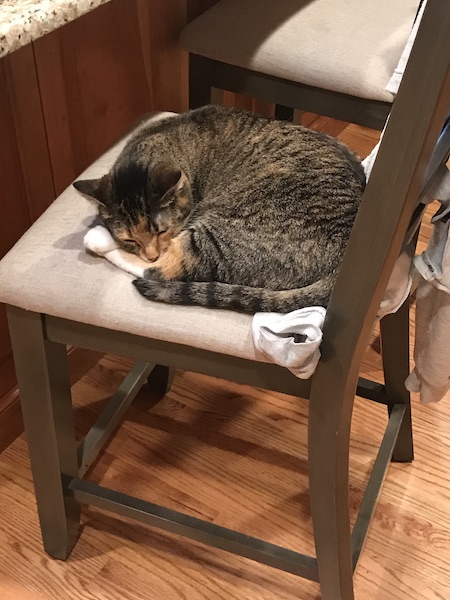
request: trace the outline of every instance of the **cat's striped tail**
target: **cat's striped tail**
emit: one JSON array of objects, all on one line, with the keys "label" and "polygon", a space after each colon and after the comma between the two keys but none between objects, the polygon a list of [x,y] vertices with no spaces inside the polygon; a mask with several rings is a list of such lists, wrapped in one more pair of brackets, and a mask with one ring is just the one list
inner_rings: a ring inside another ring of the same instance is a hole
[{"label": "cat's striped tail", "polygon": [[276,291],[268,289],[214,282],[153,281],[142,278],[137,279],[132,282],[140,293],[149,300],[171,304],[192,305],[233,310],[253,314],[257,312],[276,312],[285,313],[308,306],[327,306],[335,279],[335,275],[329,275],[305,287],[289,290]]}]

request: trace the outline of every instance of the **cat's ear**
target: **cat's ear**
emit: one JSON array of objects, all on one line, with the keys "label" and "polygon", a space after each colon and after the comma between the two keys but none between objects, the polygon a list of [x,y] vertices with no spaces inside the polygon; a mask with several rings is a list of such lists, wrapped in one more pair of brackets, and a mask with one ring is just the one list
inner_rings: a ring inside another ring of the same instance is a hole
[{"label": "cat's ear", "polygon": [[111,194],[110,175],[106,175],[101,178],[88,180],[79,180],[74,182],[73,185],[76,189],[85,195],[94,200],[101,205],[106,206]]},{"label": "cat's ear", "polygon": [[191,204],[191,188],[186,174],[178,167],[172,163],[159,163],[152,171],[150,180],[153,188],[157,191],[160,197],[159,208],[167,208],[175,205],[183,207],[183,211],[186,212]]},{"label": "cat's ear", "polygon": [[171,163],[162,162],[156,165],[152,170],[150,176],[150,180],[153,187],[161,197],[161,207],[167,206],[173,203],[177,198],[189,184],[187,177],[179,167]]}]

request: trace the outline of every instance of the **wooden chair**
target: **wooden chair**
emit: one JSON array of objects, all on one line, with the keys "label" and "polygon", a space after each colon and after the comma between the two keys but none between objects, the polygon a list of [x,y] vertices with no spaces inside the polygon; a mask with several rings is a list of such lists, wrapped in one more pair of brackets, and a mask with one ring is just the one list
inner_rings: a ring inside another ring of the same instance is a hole
[{"label": "wooden chair", "polygon": [[394,3],[390,0],[346,0],[338,4],[332,0],[222,0],[189,24],[181,34],[181,44],[190,54],[190,108],[210,103],[212,87],[247,95],[278,104],[278,113],[284,112],[279,107],[291,107],[382,130],[394,98],[385,88],[398,62],[414,21],[420,0],[404,0]]},{"label": "wooden chair", "polygon": [[[353,600],[353,576],[386,470],[393,454],[397,460],[410,461],[413,457],[409,396],[402,384],[409,370],[408,350],[407,303],[397,313],[382,320],[385,385],[358,378],[359,366],[389,277],[421,195],[435,171],[448,157],[450,149],[450,127],[446,121],[450,111],[450,5],[439,0],[429,0],[385,136],[361,205],[327,313],[321,359],[312,379],[303,382],[278,365],[260,362],[251,343],[251,316],[225,311],[151,304],[137,295],[127,275],[82,251],[82,238],[96,210],[70,188],[61,195],[0,263],[0,299],[7,307],[44,547],[52,557],[66,559],[79,536],[80,503],[92,505],[319,582],[323,600]],[[95,484],[82,478],[149,374],[151,383],[164,393],[173,367],[185,369],[309,398],[308,464],[316,555],[315,559]],[[75,441],[65,345],[117,353],[138,361],[78,449]],[[353,532],[350,527],[348,484],[349,437],[355,393],[388,406],[388,423]],[[123,145],[123,140],[90,167],[82,176],[95,177],[106,172]]]}]

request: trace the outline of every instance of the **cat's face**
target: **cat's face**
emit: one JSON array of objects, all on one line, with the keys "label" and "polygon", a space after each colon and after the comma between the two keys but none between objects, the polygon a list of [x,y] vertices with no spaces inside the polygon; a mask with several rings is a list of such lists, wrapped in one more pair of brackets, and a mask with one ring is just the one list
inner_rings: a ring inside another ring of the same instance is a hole
[{"label": "cat's face", "polygon": [[115,239],[124,250],[135,254],[145,260],[152,262],[164,253],[173,238],[181,231],[183,224],[192,209],[192,197],[189,182],[185,174],[176,166],[166,163],[159,163],[150,173],[142,165],[129,163],[113,170],[102,178],[93,180],[81,180],[74,183],[75,188],[98,203],[100,217]]}]

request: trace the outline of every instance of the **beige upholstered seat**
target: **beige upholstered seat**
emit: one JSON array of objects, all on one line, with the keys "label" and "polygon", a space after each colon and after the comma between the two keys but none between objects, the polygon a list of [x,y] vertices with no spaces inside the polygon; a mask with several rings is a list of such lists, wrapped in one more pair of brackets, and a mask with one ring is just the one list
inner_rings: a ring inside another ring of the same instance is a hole
[{"label": "beige upholstered seat", "polygon": [[393,97],[385,88],[398,62],[413,23],[419,0],[313,0],[222,0],[187,26],[182,34],[181,43],[191,53],[225,63],[311,86],[368,99],[391,102]]},{"label": "beige upholstered seat", "polygon": [[[207,309],[198,307],[173,306],[149,302],[140,296],[131,283],[133,276],[121,271],[102,258],[89,255],[83,247],[83,237],[96,215],[96,207],[80,195],[73,187],[69,187],[28,231],[9,254],[2,261],[0,267],[0,301],[29,310],[88,324],[205,349],[244,358],[263,360],[255,354],[251,334],[251,317],[233,312]],[[86,170],[82,177],[97,177],[105,174],[126,142],[122,140]]]}]

